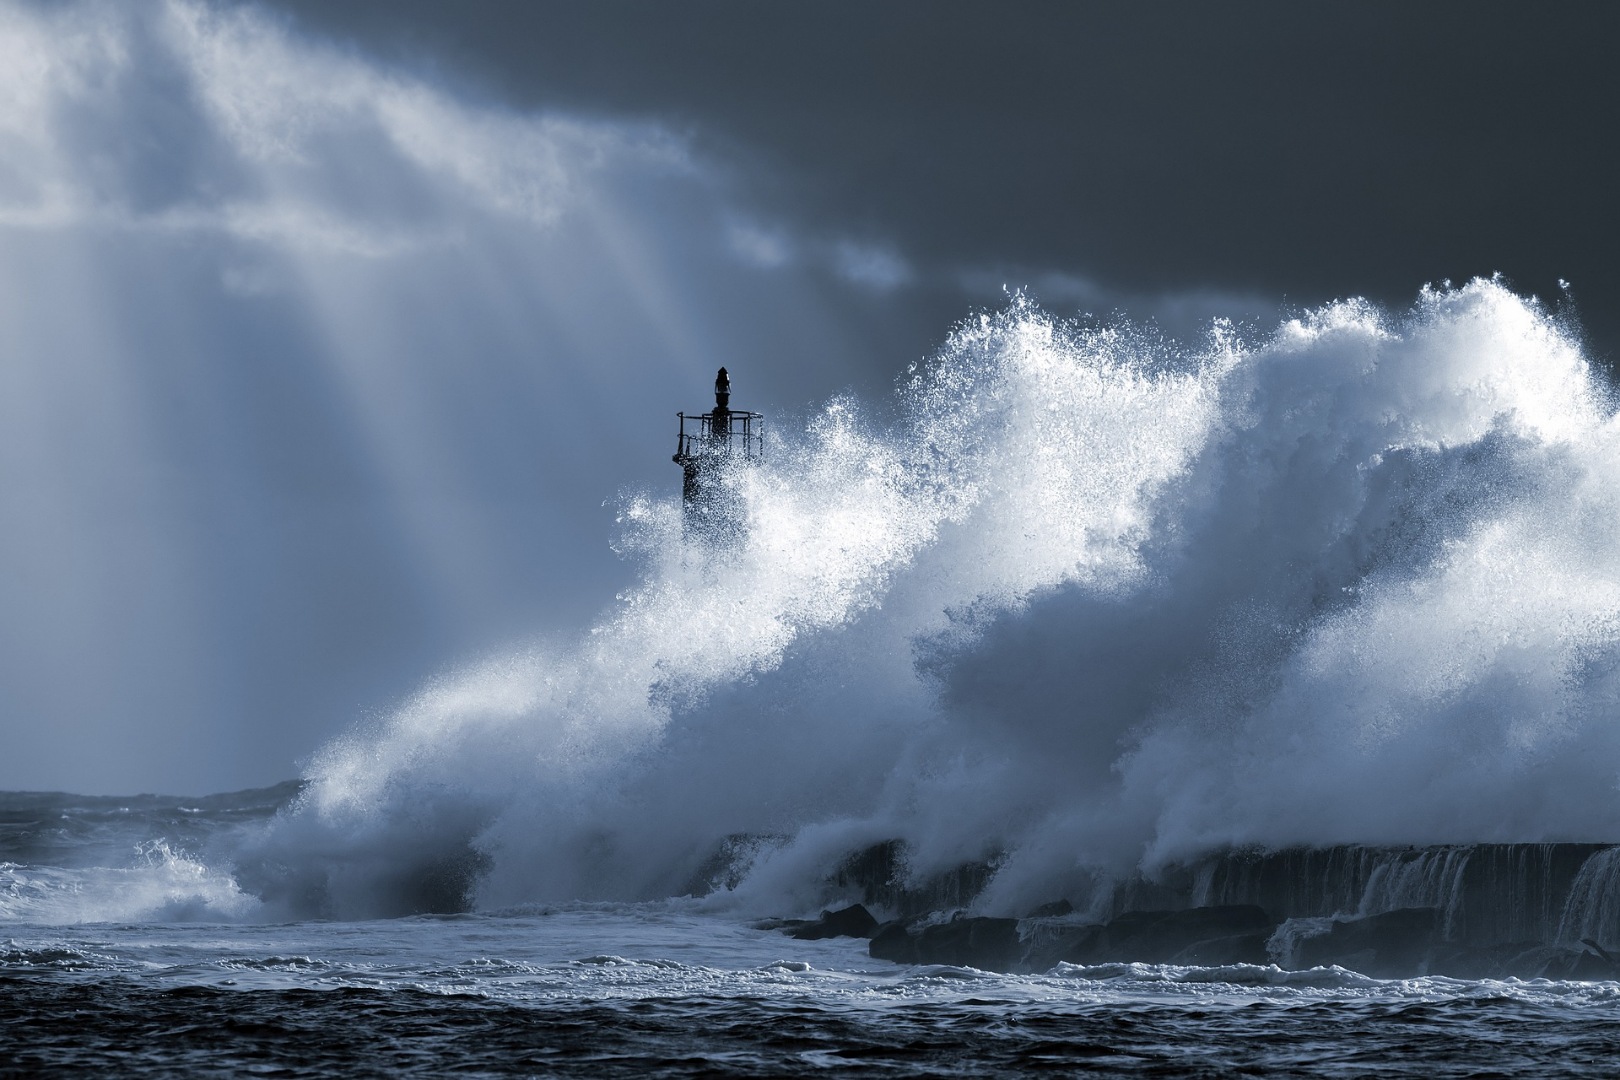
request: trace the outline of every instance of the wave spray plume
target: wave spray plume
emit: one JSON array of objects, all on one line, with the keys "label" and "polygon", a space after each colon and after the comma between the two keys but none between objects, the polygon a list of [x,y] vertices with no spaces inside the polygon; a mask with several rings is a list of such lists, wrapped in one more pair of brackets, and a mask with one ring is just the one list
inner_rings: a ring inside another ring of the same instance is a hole
[{"label": "wave spray plume", "polygon": [[722,552],[682,538],[678,497],[626,497],[622,544],[642,576],[577,644],[524,651],[434,681],[388,720],[329,745],[312,764],[306,796],[243,861],[243,879],[271,898],[350,916],[471,902],[482,908],[568,899],[632,899],[681,893],[725,838],[752,837],[734,886],[709,902],[774,912],[821,903],[827,875],[847,853],[884,838],[905,840],[914,876],[1001,852],[998,871],[980,902],[991,910],[1048,898],[1094,875],[1155,869],[1221,847],[1612,839],[1619,833],[1620,435],[1608,394],[1559,318],[1493,280],[1429,291],[1404,315],[1352,300],[1311,311],[1252,341],[1221,322],[1194,348],[1128,326],[1096,327],[1056,319],[1025,298],[958,326],[937,356],[902,382],[892,422],[876,423],[857,401],[836,400],[790,434],[776,423],[764,464],[729,475],[748,529]]}]

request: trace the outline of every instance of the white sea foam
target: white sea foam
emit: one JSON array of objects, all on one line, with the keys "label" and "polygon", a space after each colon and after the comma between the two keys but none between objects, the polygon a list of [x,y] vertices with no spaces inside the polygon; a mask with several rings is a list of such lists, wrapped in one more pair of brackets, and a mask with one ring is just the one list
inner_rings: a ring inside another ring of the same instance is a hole
[{"label": "white sea foam", "polygon": [[68,868],[0,863],[0,921],[55,925],[119,922],[207,922],[236,921],[253,917],[260,909],[260,900],[243,892],[229,873],[212,868],[199,859],[171,849],[165,841],[142,843],[127,866]]}]

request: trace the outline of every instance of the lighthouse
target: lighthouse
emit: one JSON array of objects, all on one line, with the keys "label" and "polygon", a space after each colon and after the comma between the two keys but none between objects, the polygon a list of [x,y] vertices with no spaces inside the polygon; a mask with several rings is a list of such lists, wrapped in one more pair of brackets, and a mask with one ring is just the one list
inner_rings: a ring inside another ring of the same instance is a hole
[{"label": "lighthouse", "polygon": [[719,538],[734,534],[742,523],[741,509],[725,478],[726,471],[737,464],[750,464],[760,459],[763,448],[763,414],[730,408],[731,383],[727,369],[721,366],[714,383],[715,403],[712,411],[695,416],[679,412],[678,448],[672,459],[683,468],[683,503],[686,527]]}]

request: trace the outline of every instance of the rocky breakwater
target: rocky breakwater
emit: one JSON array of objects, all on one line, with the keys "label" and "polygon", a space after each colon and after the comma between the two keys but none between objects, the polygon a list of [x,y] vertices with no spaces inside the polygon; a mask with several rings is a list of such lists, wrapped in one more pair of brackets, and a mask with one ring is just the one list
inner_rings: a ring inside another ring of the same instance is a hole
[{"label": "rocky breakwater", "polygon": [[1174,910],[1126,912],[1105,923],[1091,923],[1068,916],[1033,915],[1023,919],[957,915],[944,919],[898,920],[879,927],[869,948],[872,957],[907,963],[944,964],[1002,971],[1036,972],[1049,970],[1059,963],[1085,964],[1131,962],[1212,966],[1269,963],[1267,945],[1278,925],[1265,911],[1247,904]]},{"label": "rocky breakwater", "polygon": [[[779,925],[800,937],[846,935],[869,938],[872,957],[904,963],[953,965],[1008,972],[1044,972],[1060,964],[1144,963],[1210,967],[1246,964],[1302,969],[1335,965],[1377,978],[1421,976],[1620,979],[1620,846],[1590,844],[1484,845],[1397,849],[1351,846],[1266,852],[1249,850],[1224,852],[1148,877],[1098,883],[1086,896],[1056,900],[1019,916],[972,913],[973,900],[995,873],[994,861],[974,863],[919,882],[907,875],[904,844],[889,841],[849,856],[828,879],[831,890],[860,896],[862,904],[823,913],[822,919]],[[892,917],[880,925],[868,908]]]}]

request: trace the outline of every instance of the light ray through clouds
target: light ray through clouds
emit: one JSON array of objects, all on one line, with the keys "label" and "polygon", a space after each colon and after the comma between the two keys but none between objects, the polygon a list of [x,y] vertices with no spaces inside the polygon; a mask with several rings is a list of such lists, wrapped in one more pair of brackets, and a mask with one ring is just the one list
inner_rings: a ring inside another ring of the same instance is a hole
[{"label": "light ray through clouds", "polygon": [[0,442],[4,632],[0,696],[10,750],[0,765],[0,787],[212,789],[278,781],[337,728],[408,693],[428,672],[523,636],[589,617],[626,575],[607,550],[612,514],[601,506],[626,484],[671,487],[670,414],[701,404],[713,367],[756,352],[786,324],[791,355],[824,357],[816,372],[799,363],[748,371],[748,402],[802,401],[845,385],[856,361],[839,359],[848,333],[799,268],[782,267],[763,285],[727,237],[733,210],[712,171],[657,125],[521,113],[459,98],[419,77],[314,40],[256,9],[170,0],[159,4],[0,5],[0,269],[5,433]]},{"label": "light ray through clouds", "polygon": [[716,366],[732,368],[740,404],[770,412],[774,423],[846,389],[879,390],[943,338],[971,301],[1003,303],[984,275],[919,266],[886,238],[773,217],[750,184],[769,185],[768,169],[698,156],[690,140],[651,121],[518,110],[309,35],[283,17],[227,0],[0,2],[0,519],[0,713],[8,729],[0,788],[217,790],[278,781],[355,718],[384,713],[433,674],[538,635],[574,631],[598,615],[630,575],[611,552],[614,501],[626,490],[673,495],[672,413],[702,406]]}]

